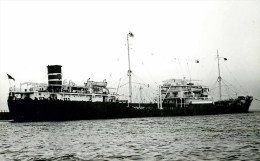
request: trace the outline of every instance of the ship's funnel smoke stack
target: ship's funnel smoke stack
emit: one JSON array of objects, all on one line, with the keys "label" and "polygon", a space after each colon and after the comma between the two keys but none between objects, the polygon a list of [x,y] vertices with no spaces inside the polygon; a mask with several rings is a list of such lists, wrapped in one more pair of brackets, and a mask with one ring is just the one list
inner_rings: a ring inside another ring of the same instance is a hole
[{"label": "ship's funnel smoke stack", "polygon": [[48,72],[48,90],[50,91],[57,92],[61,91],[62,83],[62,72],[61,70],[62,66],[60,65],[49,65],[47,66]]}]

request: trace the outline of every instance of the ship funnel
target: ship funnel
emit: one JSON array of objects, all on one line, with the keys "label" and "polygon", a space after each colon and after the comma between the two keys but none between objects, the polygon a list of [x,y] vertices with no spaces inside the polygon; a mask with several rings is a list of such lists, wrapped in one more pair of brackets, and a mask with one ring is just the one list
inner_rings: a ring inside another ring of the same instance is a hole
[{"label": "ship funnel", "polygon": [[49,65],[47,66],[48,72],[48,91],[57,92],[61,91],[62,83],[62,74],[61,67],[63,66],[59,65]]}]

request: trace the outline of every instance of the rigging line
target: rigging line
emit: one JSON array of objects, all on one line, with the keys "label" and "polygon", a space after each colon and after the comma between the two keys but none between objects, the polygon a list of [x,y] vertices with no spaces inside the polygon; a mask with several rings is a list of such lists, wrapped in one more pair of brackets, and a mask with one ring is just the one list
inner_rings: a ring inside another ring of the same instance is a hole
[{"label": "rigging line", "polygon": [[[134,99],[133,102],[134,104],[134,102],[138,102],[138,94],[136,94],[136,86],[134,86],[132,93],[132,98]],[[134,98],[134,96],[135,96],[135,97]]]},{"label": "rigging line", "polygon": [[[224,84],[226,83],[224,82],[231,84],[229,85],[235,89],[233,90],[231,89],[233,88],[230,88],[231,90],[235,92],[236,96],[238,92],[242,92],[240,90],[236,88],[230,83],[225,80],[222,79]],[[245,92],[244,90],[243,92]]]},{"label": "rigging line", "polygon": [[157,92],[155,91],[151,92],[150,91],[149,97],[152,102],[155,102],[154,98],[157,96]]},{"label": "rigging line", "polygon": [[119,83],[122,79],[123,76],[118,79],[115,79],[113,74],[109,74],[109,78],[107,78],[107,80],[108,84],[112,84],[109,86],[114,87],[116,87],[116,89]]},{"label": "rigging line", "polygon": [[[124,79],[126,77],[121,77],[123,78],[119,78],[121,79],[119,88],[118,89],[118,93],[123,92],[125,92],[123,91],[127,88],[120,88],[123,87],[125,84],[123,85],[121,84],[127,82],[126,84],[128,84],[128,82]],[[118,83],[119,85],[119,82]]]},{"label": "rigging line", "polygon": [[154,103],[156,101],[150,97],[148,97],[149,101]]},{"label": "rigging line", "polygon": [[[210,89],[210,91],[212,91],[218,88],[219,86],[216,86],[216,87]],[[228,87],[228,85],[225,85],[224,87]],[[223,86],[223,85],[222,85]]]},{"label": "rigging line", "polygon": [[225,82],[229,84],[229,86],[234,88],[234,90],[239,92],[239,90],[238,90],[230,83],[223,79],[222,80],[225,85]]},{"label": "rigging line", "polygon": [[178,62],[181,69],[180,72],[181,70],[182,76],[183,77],[184,77],[184,73],[183,73],[181,65],[179,59],[176,59]]},{"label": "rigging line", "polygon": [[[145,87],[149,85],[149,84],[144,81],[140,78],[138,77],[134,74],[133,73],[134,78],[138,81],[134,83],[138,84],[146,86]],[[143,82],[141,83],[138,82]]]},{"label": "rigging line", "polygon": [[122,87],[129,84],[128,82],[126,83],[119,86],[120,87]]},{"label": "rigging line", "polygon": [[120,88],[120,91],[122,91],[117,93],[122,93],[121,95],[124,99],[128,99],[125,97],[128,97],[128,92],[127,88]]},{"label": "rigging line", "polygon": [[[233,98],[230,94],[222,94],[222,96],[227,96]],[[234,93],[233,95],[235,95]]]},{"label": "rigging line", "polygon": [[153,102],[154,102],[153,99],[152,100],[150,94],[151,96],[151,92],[148,92],[144,90],[145,91],[141,93],[144,93],[143,101],[144,103],[146,99],[146,97],[148,101]]},{"label": "rigging line", "polygon": [[[230,87],[233,87],[234,90],[233,90],[236,94],[237,93],[241,91],[235,87],[230,83],[223,79],[222,79],[224,84],[227,83],[228,83]],[[232,88],[230,88],[231,90],[233,89]]]},{"label": "rigging line", "polygon": [[110,80],[107,81],[109,86],[112,87],[113,87],[117,88],[120,81],[120,78],[119,81],[108,81]]},{"label": "rigging line", "polygon": [[142,66],[143,65],[148,74],[150,78],[153,78],[152,79],[156,85],[157,84],[157,80],[156,82],[155,79],[152,77],[150,72],[149,73],[149,69],[148,71],[146,67],[143,62]]},{"label": "rigging line", "polygon": [[[178,68],[178,64],[176,63],[177,61],[176,62],[177,58],[174,58],[175,62],[172,64],[174,64],[173,68],[173,72],[175,69],[177,71],[176,74],[177,72],[177,76],[178,78],[181,74],[180,75],[180,70]],[[175,76],[174,75],[175,73],[173,73],[173,78],[174,77],[177,77]]]},{"label": "rigging line", "polygon": [[[226,85],[228,89],[230,89],[235,93],[237,92],[235,91],[230,88],[229,87],[225,82],[224,80],[223,83],[224,84]],[[231,97],[229,93],[227,91],[227,96]]]},{"label": "rigging line", "polygon": [[[220,86],[215,86],[217,87],[210,89],[213,90],[214,90]],[[227,85],[223,86],[222,84],[223,87],[230,87]]]},{"label": "rigging line", "polygon": [[[238,92],[235,88],[234,90],[231,88],[229,88],[229,89],[235,93],[233,95],[237,96],[239,92],[239,90]],[[225,84],[224,81],[223,83]]]},{"label": "rigging line", "polygon": [[[138,77],[137,79],[137,77],[132,71],[132,75],[137,81],[138,83],[139,79]],[[146,84],[146,82],[144,82],[141,78],[141,81],[140,82],[142,81],[143,84]],[[142,83],[140,83],[140,84],[141,84]]]},{"label": "rigging line", "polygon": [[213,91],[218,88],[218,86],[209,90],[210,92]]},{"label": "rigging line", "polygon": [[[210,86],[210,88],[211,90],[218,87],[214,86],[216,85],[218,81],[217,80],[213,83],[214,84]],[[211,87],[212,87],[212,88],[211,89]],[[213,89],[213,87],[214,87],[214,88]]]},{"label": "rigging line", "polygon": [[191,75],[188,62],[186,58],[186,62],[187,66],[190,79],[191,82]]},{"label": "rigging line", "polygon": [[[149,84],[145,82],[141,79],[142,83],[143,81],[143,86],[144,84],[146,88],[149,88],[153,90],[157,90],[155,89]],[[132,76],[137,79],[137,80],[138,82],[138,80],[137,76],[133,73],[132,72]],[[149,86],[149,87],[146,86],[150,85]],[[137,84],[138,84],[139,83],[137,83]],[[141,83],[140,82],[140,84],[141,84]]]},{"label": "rigging line", "polygon": [[230,71],[225,63],[223,63],[225,67],[228,71],[230,74],[238,84],[243,91],[243,92],[248,93],[239,82],[235,77],[231,71]]},{"label": "rigging line", "polygon": [[[215,65],[216,64],[212,63],[209,73],[213,73],[213,70]],[[208,77],[206,83],[207,84],[209,84],[210,78],[211,77]]]},{"label": "rigging line", "polygon": [[[151,103],[151,99],[152,101],[150,94],[151,96],[151,92],[152,94],[154,93],[150,90],[154,90],[150,88],[146,88],[146,86],[141,86],[142,88],[142,96],[143,100],[142,98],[143,102],[147,102],[147,99],[149,102],[149,99]],[[140,87],[139,89],[139,92],[138,92],[140,96]],[[141,100],[141,97],[140,98]]]},{"label": "rigging line", "polygon": [[[125,82],[125,78],[127,78],[127,75],[124,74],[123,76],[119,78],[118,82],[119,82],[120,79],[121,82]],[[130,82],[125,83],[128,84]],[[122,86],[121,84],[120,88]],[[117,83],[117,84],[118,84],[118,83]]]}]

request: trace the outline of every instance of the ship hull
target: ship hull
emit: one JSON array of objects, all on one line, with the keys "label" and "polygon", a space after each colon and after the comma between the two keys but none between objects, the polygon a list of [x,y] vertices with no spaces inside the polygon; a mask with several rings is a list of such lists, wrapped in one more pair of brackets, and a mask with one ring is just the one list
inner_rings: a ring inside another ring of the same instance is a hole
[{"label": "ship hull", "polygon": [[53,121],[76,120],[105,119],[122,118],[147,117],[175,116],[194,115],[226,114],[229,113],[243,113],[248,112],[249,107],[252,101],[253,100],[248,100],[243,104],[239,104],[235,102],[226,101],[218,102],[214,104],[191,104],[186,107],[176,107],[170,104],[163,104],[163,109],[158,109],[156,104],[130,104],[129,108],[127,103],[103,102],[95,102],[73,101],[49,100],[33,100],[29,99],[25,100],[18,100],[8,99],[8,105],[9,109],[12,119],[16,122],[41,121]]}]

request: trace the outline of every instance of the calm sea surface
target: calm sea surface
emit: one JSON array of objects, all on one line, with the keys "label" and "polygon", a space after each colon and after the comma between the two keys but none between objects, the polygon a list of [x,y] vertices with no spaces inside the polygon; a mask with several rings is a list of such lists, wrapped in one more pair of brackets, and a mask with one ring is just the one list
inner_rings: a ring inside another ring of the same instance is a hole
[{"label": "calm sea surface", "polygon": [[260,160],[260,111],[256,111],[252,113],[242,114],[180,117],[142,118],[103,120],[91,120],[77,121],[55,122],[21,123],[15,123],[4,121],[0,121],[0,160],[56,160],[60,161],[67,160]]}]

